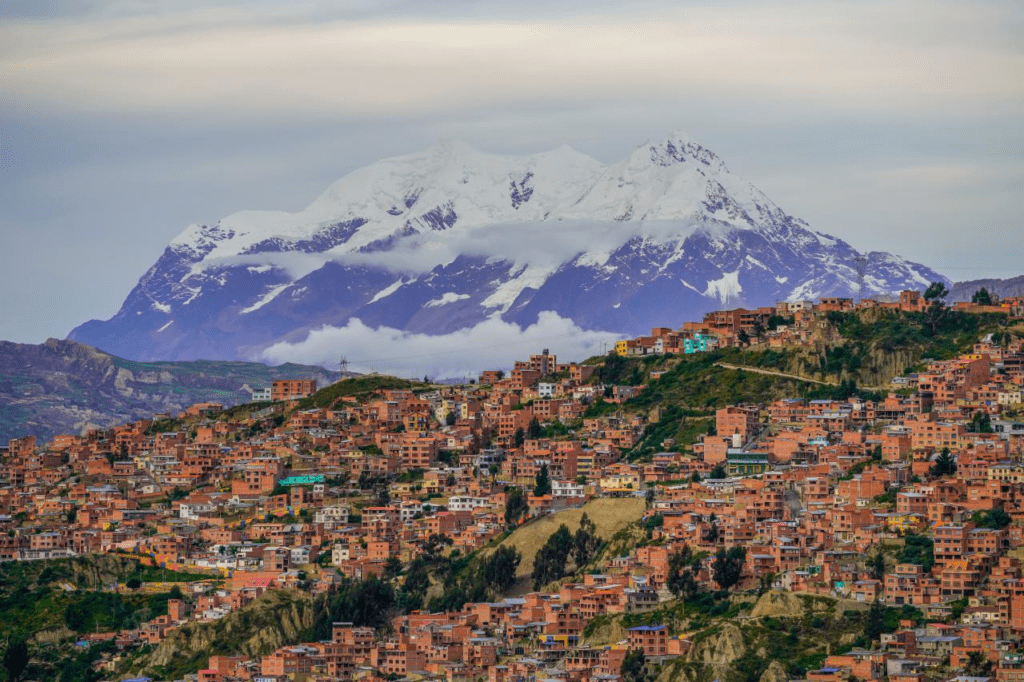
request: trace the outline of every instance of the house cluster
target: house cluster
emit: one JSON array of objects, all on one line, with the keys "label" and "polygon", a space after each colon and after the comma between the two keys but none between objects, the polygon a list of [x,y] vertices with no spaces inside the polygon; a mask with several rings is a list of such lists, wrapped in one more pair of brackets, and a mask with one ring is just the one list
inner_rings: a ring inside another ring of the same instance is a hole
[{"label": "house cluster", "polygon": [[[623,357],[672,354],[688,354],[726,347],[766,346],[776,348],[813,345],[837,340],[838,336],[828,317],[829,312],[845,313],[866,310],[884,310],[919,313],[927,311],[930,304],[919,291],[903,291],[896,301],[843,298],[822,298],[817,301],[782,301],[773,306],[745,309],[718,310],[707,313],[701,322],[686,322],[677,331],[670,328],[653,328],[650,335],[618,341],[614,352]],[[978,314],[992,313],[1013,320],[1024,320],[1024,297],[1009,297],[1001,299],[993,294],[991,306],[959,301],[951,307],[955,311]]]},{"label": "house cluster", "polygon": [[[619,644],[590,646],[584,631],[597,617],[652,611],[668,598],[673,556],[689,553],[696,586],[716,589],[716,552],[737,546],[745,549],[736,589],[782,589],[918,609],[923,620],[906,620],[867,649],[831,655],[806,680],[893,679],[920,682],[939,664],[959,665],[982,656],[1000,681],[1024,680],[1024,580],[1018,554],[1024,540],[1024,423],[1017,421],[1024,384],[1024,340],[989,336],[960,358],[928,362],[921,371],[901,378],[884,399],[808,400],[797,398],[722,407],[713,413],[713,428],[690,444],[667,439],[659,451],[636,462],[623,457],[660,417],[660,407],[634,414],[593,408],[598,398],[620,404],[645,387],[601,385],[595,364],[560,363],[548,350],[463,386],[382,389],[303,410],[297,405],[317,389],[310,381],[274,382],[269,404],[228,411],[216,403],[41,443],[31,436],[11,440],[0,454],[0,560],[35,560],[115,552],[159,568],[208,576],[185,584],[181,598],[169,600],[167,613],[129,630],[95,635],[115,639],[122,658],[141,645],[156,645],[187,622],[217,621],[274,589],[327,593],[345,580],[376,576],[402,583],[394,568],[443,551],[468,555],[514,527],[597,498],[642,497],[646,511],[640,525],[647,537],[554,589],[431,613],[421,609],[394,615],[388,632],[336,622],[328,639],[283,646],[264,656],[214,655],[194,678],[206,682],[362,679],[373,682],[411,677],[449,680],[615,682],[628,651],[640,649],[653,661],[687,654],[693,635],[656,623],[629,628]],[[908,291],[895,304],[826,299],[750,311],[718,311],[675,332],[665,328],[616,347],[616,355],[700,352],[746,339],[799,339],[823,333],[822,314],[872,305],[924,310],[924,300]],[[528,511],[510,518],[507,511],[520,490]],[[105,589],[129,590],[122,581]]]}]

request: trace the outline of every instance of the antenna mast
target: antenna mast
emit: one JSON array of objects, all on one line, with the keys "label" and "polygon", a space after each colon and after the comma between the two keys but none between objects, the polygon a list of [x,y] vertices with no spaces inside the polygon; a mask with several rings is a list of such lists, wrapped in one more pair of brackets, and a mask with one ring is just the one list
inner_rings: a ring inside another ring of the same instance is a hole
[{"label": "antenna mast", "polygon": [[861,299],[863,295],[864,279],[867,266],[870,258],[866,255],[861,254],[854,259],[857,276],[857,300]]}]

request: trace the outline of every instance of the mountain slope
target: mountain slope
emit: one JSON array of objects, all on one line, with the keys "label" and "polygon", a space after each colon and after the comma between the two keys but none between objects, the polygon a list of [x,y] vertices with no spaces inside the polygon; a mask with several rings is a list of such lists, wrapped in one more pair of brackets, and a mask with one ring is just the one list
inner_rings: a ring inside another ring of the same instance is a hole
[{"label": "mountain slope", "polygon": [[983,287],[990,293],[1003,297],[1024,296],[1024,275],[1007,279],[984,279],[954,283],[950,288],[947,300],[952,302],[961,301],[971,301],[974,294]]},{"label": "mountain slope", "polygon": [[885,253],[860,254],[843,241],[811,230],[805,222],[788,214],[749,183],[734,175],[715,154],[677,132],[659,143],[642,145],[621,162],[606,166],[566,147],[535,155],[507,157],[479,152],[462,143],[445,143],[416,154],[388,159],[348,174],[299,213],[244,211],[210,225],[190,225],[141,278],[113,319],[84,323],[70,337],[134,359],[257,358],[272,344],[301,344],[314,329],[344,327],[351,322],[432,335],[448,334],[497,319],[521,328],[534,324],[548,310],[584,329],[637,335],[656,325],[676,325],[712,309],[833,295],[887,295],[945,278],[926,268]]},{"label": "mountain slope", "polygon": [[269,387],[275,378],[316,378],[321,386],[334,381],[340,375],[319,368],[291,364],[273,367],[255,363],[202,361],[141,363],[124,360],[76,342],[51,339],[40,345],[0,342],[0,423],[0,443],[15,437],[35,435],[44,441],[63,433],[79,434],[88,427],[107,427],[149,417],[158,412],[176,412],[194,403],[209,400],[222,402],[227,406],[250,400],[252,389]]}]

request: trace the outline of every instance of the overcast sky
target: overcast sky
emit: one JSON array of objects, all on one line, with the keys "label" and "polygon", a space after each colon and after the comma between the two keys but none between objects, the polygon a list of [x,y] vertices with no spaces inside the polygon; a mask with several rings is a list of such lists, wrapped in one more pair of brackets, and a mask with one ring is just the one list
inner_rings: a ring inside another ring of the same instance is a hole
[{"label": "overcast sky", "polygon": [[929,265],[955,280],[1024,275],[1024,237],[1018,206],[1024,184],[1024,3],[919,1],[797,2],[614,2],[375,0],[330,3],[112,0],[2,0],[0,9],[0,339],[32,343],[61,336],[86,319],[110,317],[167,243],[190,222],[211,222],[242,208],[298,210],[346,172],[383,157],[412,152],[446,138],[460,138],[487,152],[536,152],[565,143],[609,163],[646,141],[682,129],[720,155],[732,171],[754,183],[785,210],[863,250],[887,250]]}]

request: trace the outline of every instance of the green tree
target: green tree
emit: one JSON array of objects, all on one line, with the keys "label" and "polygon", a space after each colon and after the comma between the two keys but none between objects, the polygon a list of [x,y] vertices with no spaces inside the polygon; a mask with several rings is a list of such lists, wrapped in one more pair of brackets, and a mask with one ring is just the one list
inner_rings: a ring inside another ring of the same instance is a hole
[{"label": "green tree", "polygon": [[428,564],[424,558],[418,556],[407,567],[404,579],[397,595],[397,603],[403,612],[407,613],[422,608],[424,598],[430,584]]},{"label": "green tree", "polygon": [[696,580],[695,571],[700,561],[692,552],[688,545],[684,545],[682,549],[670,555],[666,585],[673,595],[679,598],[693,598],[699,591],[699,586]]},{"label": "green tree", "polygon": [[537,474],[535,481],[534,495],[538,497],[550,494],[552,488],[547,464],[543,464]]},{"label": "green tree", "polygon": [[884,608],[878,600],[875,600],[870,607],[867,617],[865,627],[865,636],[870,641],[876,641],[885,630],[884,623],[885,612]]},{"label": "green tree", "polygon": [[741,546],[733,546],[728,549],[720,548],[716,554],[713,575],[715,582],[724,590],[728,590],[740,581],[747,550]]},{"label": "green tree", "polygon": [[142,584],[142,580],[137,576],[131,576],[126,582],[126,588],[134,590],[140,588]]},{"label": "green tree", "polygon": [[516,571],[521,561],[521,553],[512,546],[499,546],[487,560],[484,569],[484,577],[488,585],[501,594],[507,590],[516,582]]},{"label": "green tree", "polygon": [[526,497],[521,488],[515,487],[510,489],[505,508],[505,524],[510,528],[517,526],[519,521],[528,514],[528,503]]},{"label": "green tree", "polygon": [[975,677],[992,677],[994,665],[992,661],[988,660],[983,652],[979,651],[970,651],[964,666],[964,672],[966,676]]},{"label": "green tree", "polygon": [[561,524],[556,532],[551,535],[535,556],[534,568],[532,576],[535,590],[553,581],[558,580],[567,575],[566,564],[574,545],[572,535],[565,524]]},{"label": "green tree", "polygon": [[579,527],[573,537],[573,547],[572,552],[574,562],[579,569],[590,563],[597,551],[600,545],[600,539],[597,535],[596,530],[596,526],[584,511],[581,518]]},{"label": "green tree", "polygon": [[971,423],[967,427],[967,431],[975,433],[993,433],[994,431],[991,424],[991,419],[988,414],[979,410],[974,413]]},{"label": "green tree", "polygon": [[27,641],[24,635],[18,634],[10,639],[6,650],[3,657],[3,664],[7,674],[7,678],[9,682],[16,682],[26,669],[29,661],[29,657]]},{"label": "green tree", "polygon": [[709,479],[723,479],[728,477],[728,474],[723,464],[716,464],[711,471],[708,476]]},{"label": "green tree", "polygon": [[907,563],[918,564],[922,566],[925,572],[930,572],[934,562],[934,543],[932,539],[922,535],[912,534],[906,536],[904,543],[904,547],[900,555],[898,563]]},{"label": "green tree", "polygon": [[638,648],[629,650],[624,657],[620,668],[620,672],[623,682],[646,682],[647,678],[646,669],[646,658],[642,648]]},{"label": "green tree", "polygon": [[513,447],[518,448],[522,447],[525,441],[525,430],[521,428],[517,428],[513,435]]},{"label": "green tree", "polygon": [[979,511],[972,515],[971,519],[978,527],[996,529],[1002,529],[1009,525],[1013,520],[1006,511],[1000,507],[996,507],[991,510],[985,510]]},{"label": "green tree", "polygon": [[949,448],[944,447],[929,470],[930,475],[937,477],[956,474],[956,464]]},{"label": "green tree", "polygon": [[533,417],[530,421],[528,425],[526,437],[531,440],[535,440],[541,437],[542,433],[542,429],[539,421],[537,417]]},{"label": "green tree", "polygon": [[944,299],[949,293],[945,285],[941,282],[932,282],[925,292],[924,297],[929,304],[926,312],[931,331],[933,336],[937,334],[939,325],[945,317],[947,312]]},{"label": "green tree", "polygon": [[456,424],[457,418],[454,411],[450,411],[446,415],[445,420],[446,426],[453,426]]},{"label": "green tree", "polygon": [[983,286],[972,295],[972,303],[977,304],[975,305],[989,306],[993,305],[992,296]]},{"label": "green tree", "polygon": [[401,573],[402,567],[402,563],[400,559],[392,556],[387,559],[384,566],[384,573],[387,578],[392,579],[396,577]]},{"label": "green tree", "polygon": [[881,547],[880,545],[872,560],[871,569],[873,578],[877,580],[883,580],[885,573],[885,558]]},{"label": "green tree", "polygon": [[712,513],[708,519],[709,527],[705,537],[706,541],[711,544],[715,544],[720,536],[716,515]]}]

